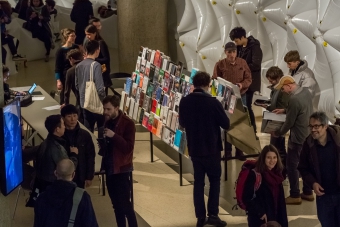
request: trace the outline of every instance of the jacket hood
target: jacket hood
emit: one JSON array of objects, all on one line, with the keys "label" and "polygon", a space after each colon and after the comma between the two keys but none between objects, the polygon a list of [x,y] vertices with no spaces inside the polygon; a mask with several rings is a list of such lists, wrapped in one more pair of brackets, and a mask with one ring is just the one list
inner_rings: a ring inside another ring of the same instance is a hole
[{"label": "jacket hood", "polygon": [[73,197],[74,191],[77,186],[74,182],[65,181],[61,180],[56,180],[53,184],[49,186],[45,192],[48,199],[47,201],[52,207],[59,208],[65,207],[63,203],[69,202]]},{"label": "jacket hood", "polygon": [[[308,67],[308,62],[305,60],[301,59],[300,61],[304,63],[298,68],[298,69],[295,73],[294,75],[299,73],[307,69]],[[293,70],[290,69],[290,71],[289,69],[290,75]]]},{"label": "jacket hood", "polygon": [[[333,125],[329,125],[327,131],[328,132],[329,132],[333,139],[333,140],[336,144],[336,145],[340,147],[340,126]],[[309,135],[306,140],[306,143],[307,141],[309,147],[315,146],[314,145],[314,140],[312,136],[310,135]]]},{"label": "jacket hood", "polygon": [[260,45],[260,42],[252,36],[250,36],[246,39],[248,39],[248,42],[246,48],[250,48],[255,45]]}]

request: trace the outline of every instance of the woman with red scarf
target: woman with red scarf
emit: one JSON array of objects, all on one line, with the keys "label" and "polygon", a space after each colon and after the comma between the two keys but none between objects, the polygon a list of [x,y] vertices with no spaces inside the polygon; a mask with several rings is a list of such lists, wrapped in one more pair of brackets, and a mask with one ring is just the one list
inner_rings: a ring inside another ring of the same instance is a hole
[{"label": "woman with red scarf", "polygon": [[282,183],[284,179],[282,172],[283,170],[283,166],[277,149],[272,145],[266,145],[263,149],[259,156],[254,170],[262,175],[262,180],[261,184],[258,190],[254,192],[254,188],[256,177],[256,175],[254,171],[250,171],[247,178],[244,186],[242,199],[245,204],[248,217],[248,227],[258,227],[270,221],[276,221],[283,227],[288,227],[287,214],[283,187]]}]

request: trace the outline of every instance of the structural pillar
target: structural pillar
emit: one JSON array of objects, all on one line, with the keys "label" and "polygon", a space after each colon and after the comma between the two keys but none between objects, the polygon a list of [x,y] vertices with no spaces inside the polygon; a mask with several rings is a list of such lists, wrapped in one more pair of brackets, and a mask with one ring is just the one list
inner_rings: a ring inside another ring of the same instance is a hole
[{"label": "structural pillar", "polygon": [[167,12],[167,6],[168,0],[118,0],[117,4],[118,24],[119,72],[130,73],[134,71],[135,69],[137,57],[141,46],[147,47],[152,49],[159,50],[168,56]]}]

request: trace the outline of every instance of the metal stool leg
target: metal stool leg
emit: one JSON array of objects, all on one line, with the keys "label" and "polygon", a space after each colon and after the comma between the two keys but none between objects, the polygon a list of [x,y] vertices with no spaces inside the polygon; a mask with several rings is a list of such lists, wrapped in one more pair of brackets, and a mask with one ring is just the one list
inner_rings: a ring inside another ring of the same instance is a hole
[{"label": "metal stool leg", "polygon": [[17,207],[19,197],[21,189],[21,186],[19,186],[16,200],[15,204],[14,211],[12,219],[13,221],[14,219]]}]

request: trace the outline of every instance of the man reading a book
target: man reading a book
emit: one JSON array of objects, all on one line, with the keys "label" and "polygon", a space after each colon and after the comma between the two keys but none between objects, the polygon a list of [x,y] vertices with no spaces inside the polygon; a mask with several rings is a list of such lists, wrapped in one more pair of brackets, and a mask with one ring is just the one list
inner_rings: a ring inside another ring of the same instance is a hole
[{"label": "man reading a book", "polygon": [[[212,78],[215,79],[218,77],[220,77],[232,83],[237,85],[240,89],[241,97],[243,105],[245,106],[247,105],[246,100],[246,92],[251,84],[252,80],[251,72],[246,61],[244,59],[237,57],[237,48],[234,42],[228,42],[225,46],[225,53],[227,57],[219,61],[215,64],[214,71]],[[226,148],[226,158],[231,158],[232,144],[226,143],[227,147]],[[243,152],[237,148],[235,156],[244,161]]]},{"label": "man reading a book", "polygon": [[286,204],[298,205],[302,203],[302,199],[310,201],[314,200],[311,188],[304,184],[303,193],[300,194],[299,183],[299,173],[297,169],[303,144],[309,133],[308,124],[309,126],[309,117],[312,113],[313,109],[312,102],[312,96],[308,89],[309,88],[301,87],[297,84],[292,76],[287,75],[282,77],[279,82],[275,87],[276,90],[281,90],[290,95],[290,98],[286,109],[276,109],[271,112],[281,114],[286,114],[286,120],[282,126],[278,131],[272,133],[273,138],[285,135],[290,130],[290,135],[288,141],[288,150],[286,158],[286,165],[288,177],[290,185],[290,196],[286,198]]},{"label": "man reading a book", "polygon": [[[229,120],[221,104],[216,98],[211,96],[208,92],[211,79],[208,73],[199,71],[193,78],[194,91],[181,99],[179,106],[179,122],[181,126],[185,128],[187,136],[188,151],[193,164],[194,174],[194,200],[195,212],[197,219],[197,227],[202,227],[206,224],[223,227],[228,224],[219,218],[218,215],[221,169],[221,158],[222,144],[220,127],[227,130],[230,126]],[[205,175],[209,176],[210,188],[208,203],[208,212],[206,212],[204,197]],[[208,214],[208,220],[205,219]]]}]

